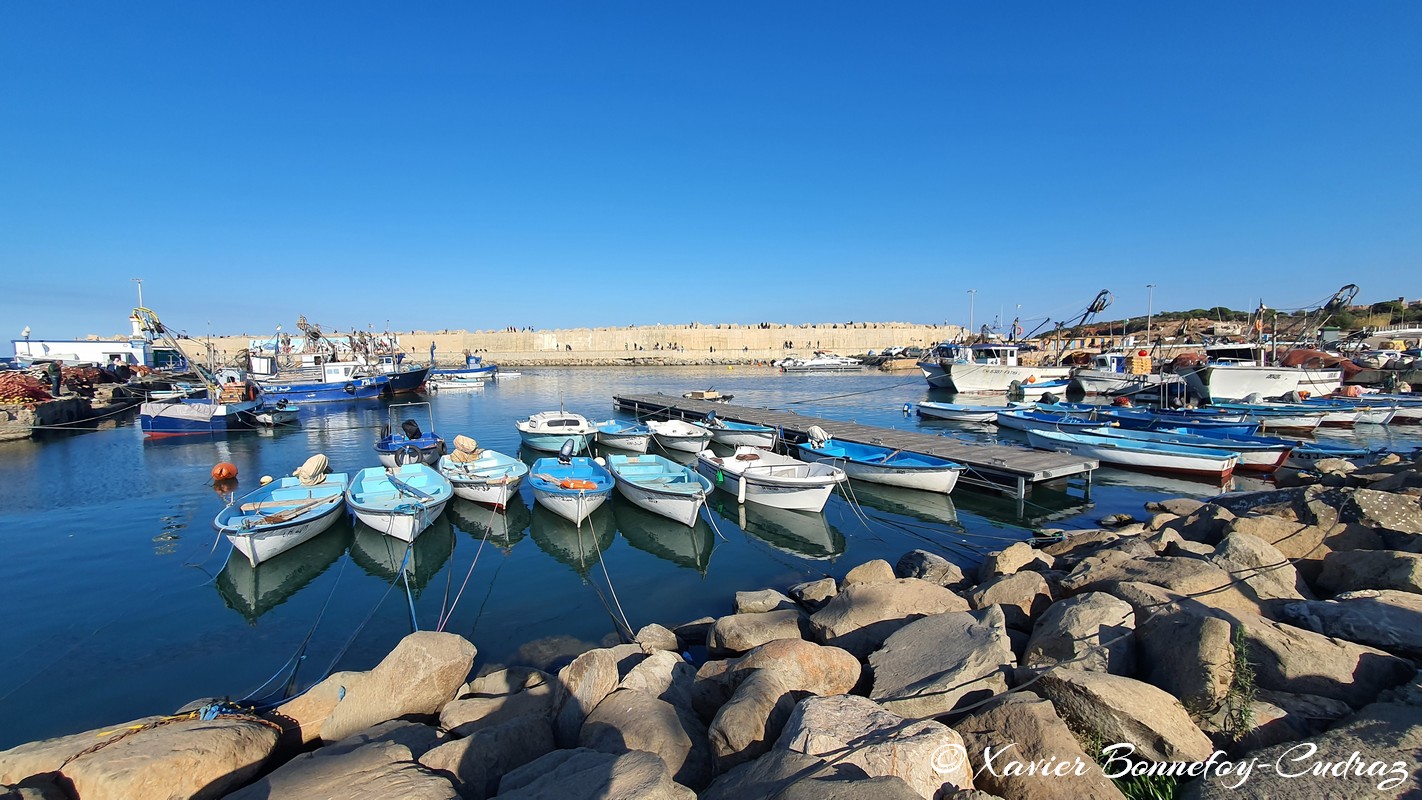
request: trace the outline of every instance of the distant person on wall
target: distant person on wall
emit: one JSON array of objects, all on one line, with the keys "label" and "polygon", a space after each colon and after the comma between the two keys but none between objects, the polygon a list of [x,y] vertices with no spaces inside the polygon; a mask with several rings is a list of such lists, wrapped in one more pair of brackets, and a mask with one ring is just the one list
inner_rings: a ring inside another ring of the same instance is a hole
[{"label": "distant person on wall", "polygon": [[430,346],[430,362],[433,366],[435,359],[436,346],[435,343],[432,339]]},{"label": "distant person on wall", "polygon": [[61,362],[57,360],[51,360],[46,367],[47,374],[51,382],[51,393],[53,398],[58,398],[61,393],[61,383],[62,369]]}]

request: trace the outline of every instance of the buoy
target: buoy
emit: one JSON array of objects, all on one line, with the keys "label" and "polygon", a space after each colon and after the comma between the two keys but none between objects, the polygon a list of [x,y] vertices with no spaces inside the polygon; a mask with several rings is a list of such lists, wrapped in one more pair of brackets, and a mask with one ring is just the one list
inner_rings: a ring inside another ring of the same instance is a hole
[{"label": "buoy", "polygon": [[211,472],[211,476],[214,481],[221,481],[235,479],[238,475],[238,469],[234,464],[227,462],[221,462],[214,466]]},{"label": "buoy", "polygon": [[263,475],[259,480],[259,485],[265,486],[273,481],[273,477],[269,475]]},{"label": "buoy", "polygon": [[911,407],[909,403],[904,403],[902,410],[905,415],[909,414],[911,410]]}]

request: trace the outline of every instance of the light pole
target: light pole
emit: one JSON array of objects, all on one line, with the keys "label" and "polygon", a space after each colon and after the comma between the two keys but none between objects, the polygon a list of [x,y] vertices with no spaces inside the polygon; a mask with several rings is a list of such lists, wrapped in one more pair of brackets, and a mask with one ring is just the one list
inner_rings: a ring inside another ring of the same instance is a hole
[{"label": "light pole", "polygon": [[1151,327],[1153,312],[1153,290],[1156,284],[1148,284],[1146,288],[1148,289],[1148,308],[1147,331],[1147,345],[1151,344],[1152,340],[1151,335]]},{"label": "light pole", "polygon": [[971,338],[974,334],[975,329],[974,324],[974,314],[976,289],[970,289],[966,291],[970,296],[970,322],[968,328],[968,332]]},{"label": "light pole", "polygon": [[131,280],[137,284],[138,302],[138,307],[144,308],[142,294],[142,286],[143,278],[132,278]]}]

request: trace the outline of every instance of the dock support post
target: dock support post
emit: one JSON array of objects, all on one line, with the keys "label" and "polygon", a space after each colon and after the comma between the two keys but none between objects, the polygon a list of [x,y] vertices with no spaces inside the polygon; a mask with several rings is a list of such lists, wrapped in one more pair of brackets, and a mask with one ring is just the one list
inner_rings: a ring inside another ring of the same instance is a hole
[{"label": "dock support post", "polygon": [[1025,514],[1026,478],[1018,475],[1017,480],[1016,496],[1017,506],[1017,516],[1020,520]]},{"label": "dock support post", "polygon": [[1092,487],[1094,470],[1087,470],[1086,475],[1084,498],[1087,502],[1091,502]]}]

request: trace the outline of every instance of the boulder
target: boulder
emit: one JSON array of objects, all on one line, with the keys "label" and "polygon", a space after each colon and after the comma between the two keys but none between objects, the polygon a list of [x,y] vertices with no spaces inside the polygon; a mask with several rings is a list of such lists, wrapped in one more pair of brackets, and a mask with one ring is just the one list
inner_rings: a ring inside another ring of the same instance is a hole
[{"label": "boulder", "polygon": [[1112,593],[1111,585],[1128,582],[1152,584],[1182,595],[1188,595],[1211,607],[1259,613],[1261,609],[1251,590],[1241,590],[1227,572],[1212,564],[1193,558],[1155,556],[1122,560],[1104,560],[1088,559],[1081,564],[1061,583],[1063,590],[1073,594],[1089,591],[1106,591]]},{"label": "boulder", "polygon": [[[1220,741],[1232,754],[1239,755],[1287,741],[1296,741],[1320,733],[1337,720],[1352,713],[1352,709],[1346,703],[1321,697],[1259,690],[1248,704],[1248,713],[1244,715],[1232,714],[1230,709],[1222,708],[1207,720],[1212,729],[1220,732]],[[1246,726],[1242,731],[1235,728],[1241,721]]]},{"label": "boulder", "polygon": [[855,775],[846,777],[810,777],[794,782],[776,794],[777,800],[919,800],[921,796],[900,778],[892,776],[866,778]]},{"label": "boulder", "polygon": [[886,641],[884,647],[869,657],[874,679],[870,697],[890,711],[903,717],[924,718],[939,716],[981,701],[1006,690],[1015,661],[1001,607],[991,606],[976,612],[948,612],[923,618],[904,627]]},{"label": "boulder", "polygon": [[781,748],[776,748],[759,758],[737,766],[722,774],[700,796],[700,800],[748,800],[752,798],[767,798],[781,797],[780,792],[796,782],[817,774],[830,772],[832,768],[822,759]]},{"label": "boulder", "polygon": [[845,576],[841,582],[841,588],[862,584],[891,583],[896,579],[893,568],[886,560],[876,559],[864,563],[851,569]]},{"label": "boulder", "polygon": [[394,720],[376,726],[323,748],[323,752],[332,753],[354,749],[368,744],[388,742],[402,745],[409,749],[413,758],[418,759],[430,750],[441,744],[442,736],[439,730],[432,726],[404,720]]},{"label": "boulder", "polygon": [[894,569],[895,575],[900,578],[915,578],[948,588],[960,586],[966,579],[962,570],[959,566],[938,555],[920,549],[907,552],[899,559]]},{"label": "boulder", "polygon": [[582,654],[557,673],[562,703],[554,719],[554,735],[560,747],[574,747],[585,719],[592,709],[617,687],[620,677],[616,661],[612,653],[605,649],[595,649]]},{"label": "boulder", "polygon": [[1157,513],[1168,513],[1182,517],[1187,516],[1197,511],[1205,505],[1203,501],[1187,498],[1171,498],[1166,500],[1146,502],[1145,510]]},{"label": "boulder", "polygon": [[693,709],[691,694],[697,671],[679,656],[666,650],[653,653],[631,670],[619,684],[617,689],[628,689],[640,691],[684,709]]},{"label": "boulder", "polygon": [[429,751],[418,758],[421,764],[452,779],[463,797],[469,800],[481,800],[496,795],[501,778],[508,772],[556,749],[551,722],[546,716],[520,716],[494,726],[483,728],[466,738],[452,740]]},{"label": "boulder", "polygon": [[712,655],[740,654],[769,641],[790,638],[805,638],[811,633],[810,622],[794,604],[788,609],[756,613],[734,614],[719,618],[708,633],[707,646]]},{"label": "boulder", "polygon": [[1228,525],[1236,518],[1236,514],[1222,506],[1211,503],[1206,503],[1180,520],[1171,523],[1166,527],[1176,531],[1185,539],[1213,544],[1217,544]]},{"label": "boulder", "polygon": [[1305,601],[1288,604],[1283,611],[1283,619],[1290,624],[1327,636],[1374,647],[1422,662],[1422,595],[1394,590],[1361,590],[1342,594],[1329,601]]},{"label": "boulder", "polygon": [[882,583],[861,583],[845,587],[823,608],[810,617],[810,622],[815,638],[822,643],[847,650],[862,659],[878,648],[891,634],[913,620],[931,614],[947,611],[968,610],[967,602],[946,588],[921,580],[909,578]]},{"label": "boulder", "polygon": [[[966,742],[966,756],[973,768],[976,787],[1008,800],[1122,800],[1123,796],[1095,763],[1093,756],[1084,751],[1066,723],[1059,717],[1051,702],[1026,692],[1009,695],[956,721],[953,726]],[[1068,765],[1069,771],[1059,776],[1012,769],[1012,762],[1024,765],[1042,762]]]},{"label": "boulder", "polygon": [[1215,750],[1212,742],[1194,723],[1180,701],[1155,686],[1129,678],[1105,673],[1063,668],[1044,673],[1033,689],[1052,702],[1058,713],[1072,728],[1105,743],[1132,745],[1131,757],[1156,762],[1183,761],[1204,761]]},{"label": "boulder", "polygon": [[1047,544],[1040,548],[1041,553],[1053,559],[1054,566],[1063,569],[1069,569],[1084,558],[1116,544],[1124,538],[1119,532],[1105,530],[1087,530],[1078,532],[1059,541]]},{"label": "boulder", "polygon": [[709,617],[705,617],[680,625],[673,629],[680,643],[684,646],[705,646],[707,639],[707,635],[711,627],[716,622],[715,618]]},{"label": "boulder", "polygon": [[770,589],[764,589],[755,591],[738,591],[735,595],[735,614],[747,614],[761,613],[797,608],[791,599],[780,592]]},{"label": "boulder", "polygon": [[[1367,706],[1329,731],[1301,742],[1287,742],[1250,754],[1262,765],[1279,765],[1274,769],[1256,769],[1241,786],[1238,775],[1208,775],[1183,787],[1182,797],[1188,800],[1220,800],[1282,798],[1293,800],[1369,800],[1380,797],[1411,798],[1422,796],[1422,771],[1415,766],[1422,762],[1422,717],[1417,708],[1393,703],[1377,703]],[[1321,775],[1310,772],[1316,766],[1326,771]]]},{"label": "boulder", "polygon": [[680,652],[680,645],[676,634],[671,630],[661,625],[653,623],[645,626],[637,631],[633,639],[645,652],[664,651]]},{"label": "boulder", "polygon": [[1324,636],[1317,633],[1241,612],[1231,614],[1232,620],[1240,629],[1248,650],[1249,661],[1254,664],[1256,684],[1262,688],[1298,694],[1311,694],[1343,701],[1356,708],[1370,702],[1382,691],[1407,681],[1417,671],[1411,663],[1376,649]]},{"label": "boulder", "polygon": [[1029,542],[1022,541],[1013,544],[1003,550],[989,553],[980,565],[976,575],[980,583],[999,576],[1011,575],[1026,569],[1052,569],[1052,558],[1033,548]]},{"label": "boulder", "polygon": [[1075,669],[1109,672],[1120,675],[1132,675],[1135,668],[1134,638],[1129,634],[1135,629],[1135,615],[1130,605],[1105,593],[1091,592],[1059,601],[1047,608],[1035,625],[1020,663],[1025,667],[1044,667],[1069,661]]},{"label": "boulder", "polygon": [[1422,510],[1416,497],[1371,489],[1358,488],[1353,492],[1348,503],[1340,510],[1343,521],[1357,522],[1374,529],[1409,534],[1422,534]]},{"label": "boulder", "polygon": [[[860,678],[860,664],[852,655],[840,648],[819,645],[805,641],[788,639],[770,642],[754,649],[740,658],[722,662],[724,666],[716,675],[716,680],[734,686],[756,671],[764,670],[776,673],[789,686],[818,695],[844,694],[853,688]],[[703,677],[698,671],[698,679]]]},{"label": "boulder", "polygon": [[779,737],[796,704],[810,693],[792,687],[772,670],[756,670],[740,682],[730,700],[720,707],[710,725],[708,731],[716,772],[721,773],[737,765],[758,757],[768,751]]},{"label": "boulder", "polygon": [[1178,515],[1166,512],[1154,513],[1146,522],[1145,526],[1148,531],[1161,531],[1169,526],[1173,522],[1182,518],[1182,515]]},{"label": "boulder", "polygon": [[554,751],[506,774],[500,782],[498,800],[696,800],[696,794],[690,789],[675,783],[662,760],[651,753],[636,751],[615,755],[583,748]]},{"label": "boulder", "polygon": [[1299,600],[1312,598],[1312,592],[1299,576],[1295,568],[1279,550],[1261,539],[1237,531],[1228,533],[1222,539],[1210,561],[1247,585],[1259,600]]},{"label": "boulder", "polygon": [[711,751],[706,728],[689,709],[682,709],[639,690],[619,689],[603,699],[587,718],[580,733],[579,746],[616,755],[633,749],[653,753],[663,761],[677,783],[694,788],[704,788],[711,778]]},{"label": "boulder", "polygon": [[33,776],[54,772],[59,783],[67,783],[74,796],[99,800],[154,797],[201,798],[218,797],[253,778],[276,748],[279,732],[263,721],[241,716],[212,720],[184,719],[163,724],[162,718],[149,718],[129,723],[140,728],[122,726],[25,744],[0,753],[0,784],[15,784]]},{"label": "boulder", "polygon": [[800,583],[789,588],[788,593],[800,606],[813,613],[821,608],[838,593],[838,587],[833,578],[824,578],[815,581]]},{"label": "boulder", "polygon": [[1232,638],[1232,626],[1227,620],[1202,613],[1193,613],[1173,608],[1151,614],[1137,627],[1136,640],[1139,663],[1138,670],[1143,679],[1177,698],[1189,709],[1203,716],[1221,705],[1235,678],[1236,656]]},{"label": "boulder", "polygon": [[993,579],[980,585],[967,595],[972,609],[979,610],[998,605],[1004,614],[1008,626],[1025,631],[1032,630],[1032,620],[1041,614],[1052,602],[1051,592],[1046,580],[1041,574],[1034,572],[1020,572]]},{"label": "boulder", "polygon": [[889,712],[870,700],[852,695],[840,695],[831,697],[809,697],[796,706],[775,747],[820,757],[837,765],[855,765],[870,777],[895,776],[901,778],[926,800],[934,800],[940,792],[972,787],[972,774],[966,761],[940,773],[935,768],[935,752],[963,751],[962,738],[949,727],[931,720],[911,722]]},{"label": "boulder", "polygon": [[1332,552],[1326,556],[1317,583],[1321,590],[1334,594],[1364,589],[1388,589],[1422,594],[1422,554],[1405,553],[1393,551],[1358,551]]},{"label": "boulder", "polygon": [[447,703],[439,713],[440,726],[456,736],[466,737],[483,728],[496,726],[522,716],[532,716],[552,719],[558,699],[556,680],[539,670],[515,667],[478,678],[463,689],[458,698]]},{"label": "boulder", "polygon": [[462,637],[453,634],[424,631],[407,635],[376,667],[367,672],[345,672],[332,674],[303,695],[278,707],[272,717],[293,738],[306,743],[318,738],[326,742],[337,741],[383,722],[413,715],[435,715],[459,690],[469,675],[476,653],[476,647]]},{"label": "boulder", "polygon": [[[459,800],[461,796],[448,778],[417,763],[406,746],[392,742],[377,742],[350,749],[324,747],[298,756],[256,782],[234,793],[224,796],[229,800],[384,800],[395,797],[417,800]],[[159,797],[163,794],[134,794],[127,797]]]}]

